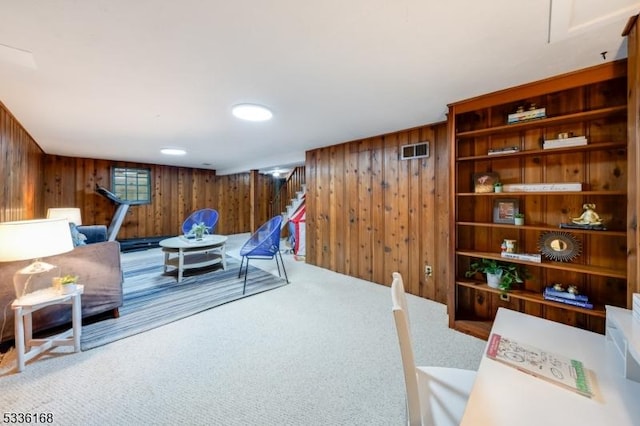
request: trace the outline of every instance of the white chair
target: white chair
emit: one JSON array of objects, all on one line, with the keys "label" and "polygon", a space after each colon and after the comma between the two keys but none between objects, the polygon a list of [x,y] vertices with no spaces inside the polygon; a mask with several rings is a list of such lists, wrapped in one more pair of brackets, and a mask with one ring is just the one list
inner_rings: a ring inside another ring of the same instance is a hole
[{"label": "white chair", "polygon": [[416,366],[412,346],[406,298],[402,277],[399,273],[394,272],[391,290],[394,316],[400,347],[405,379],[407,407],[407,424],[411,426],[428,426],[459,425],[476,375],[475,371],[453,368]]}]

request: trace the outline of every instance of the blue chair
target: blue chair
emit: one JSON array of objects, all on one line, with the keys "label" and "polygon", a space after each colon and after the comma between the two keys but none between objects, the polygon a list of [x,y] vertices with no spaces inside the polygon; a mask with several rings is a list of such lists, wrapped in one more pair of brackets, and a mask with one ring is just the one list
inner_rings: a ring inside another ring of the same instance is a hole
[{"label": "blue chair", "polygon": [[208,208],[195,211],[189,215],[182,225],[182,231],[185,236],[191,233],[193,225],[204,223],[207,228],[207,234],[214,234],[214,229],[218,221],[219,214],[216,210]]},{"label": "blue chair", "polygon": [[[244,279],[243,294],[245,294],[248,269],[250,259],[271,259],[275,258],[279,276],[281,277],[280,266],[282,263],[282,270],[285,276],[286,282],[289,283],[281,253],[280,252],[280,237],[282,220],[282,216],[275,216],[260,227],[241,248],[239,253],[242,257],[238,278],[242,275],[244,261],[246,257],[246,266],[244,272]],[[280,263],[278,261],[278,255],[280,258]]]}]

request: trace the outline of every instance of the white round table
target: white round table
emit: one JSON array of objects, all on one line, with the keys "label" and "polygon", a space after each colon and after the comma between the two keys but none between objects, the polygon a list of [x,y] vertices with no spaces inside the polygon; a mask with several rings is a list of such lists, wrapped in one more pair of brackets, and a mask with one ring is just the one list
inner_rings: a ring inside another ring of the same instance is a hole
[{"label": "white round table", "polygon": [[[184,270],[195,268],[201,268],[221,263],[223,269],[226,269],[225,248],[227,237],[220,235],[206,235],[200,240],[179,236],[161,240],[159,243],[164,253],[164,271],[167,272],[169,266],[176,268],[178,272],[177,282],[181,282]],[[177,254],[177,256],[172,256],[172,254]]]}]

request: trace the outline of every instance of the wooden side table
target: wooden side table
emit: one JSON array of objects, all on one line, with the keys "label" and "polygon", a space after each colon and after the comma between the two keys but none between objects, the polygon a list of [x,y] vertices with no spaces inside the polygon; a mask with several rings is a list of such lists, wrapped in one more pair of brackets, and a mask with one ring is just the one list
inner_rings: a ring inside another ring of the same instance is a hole
[{"label": "wooden side table", "polygon": [[[24,370],[26,362],[45,351],[57,346],[73,346],[75,352],[80,352],[81,324],[81,296],[85,287],[78,284],[74,291],[64,294],[57,293],[53,288],[34,293],[28,294],[14,301],[11,306],[14,312],[15,332],[15,341],[17,356],[17,368],[19,373]],[[72,328],[64,332],[40,339],[34,339],[32,335],[32,313],[45,307],[59,304],[72,305]]]}]

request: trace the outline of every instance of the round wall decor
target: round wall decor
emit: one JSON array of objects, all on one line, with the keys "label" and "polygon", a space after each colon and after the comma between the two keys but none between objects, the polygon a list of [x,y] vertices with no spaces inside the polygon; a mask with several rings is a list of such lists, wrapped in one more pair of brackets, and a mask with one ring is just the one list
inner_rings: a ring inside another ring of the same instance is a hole
[{"label": "round wall decor", "polygon": [[545,257],[552,261],[569,262],[573,260],[581,254],[581,243],[572,233],[557,231],[549,231],[541,234],[538,241],[538,249]]}]

